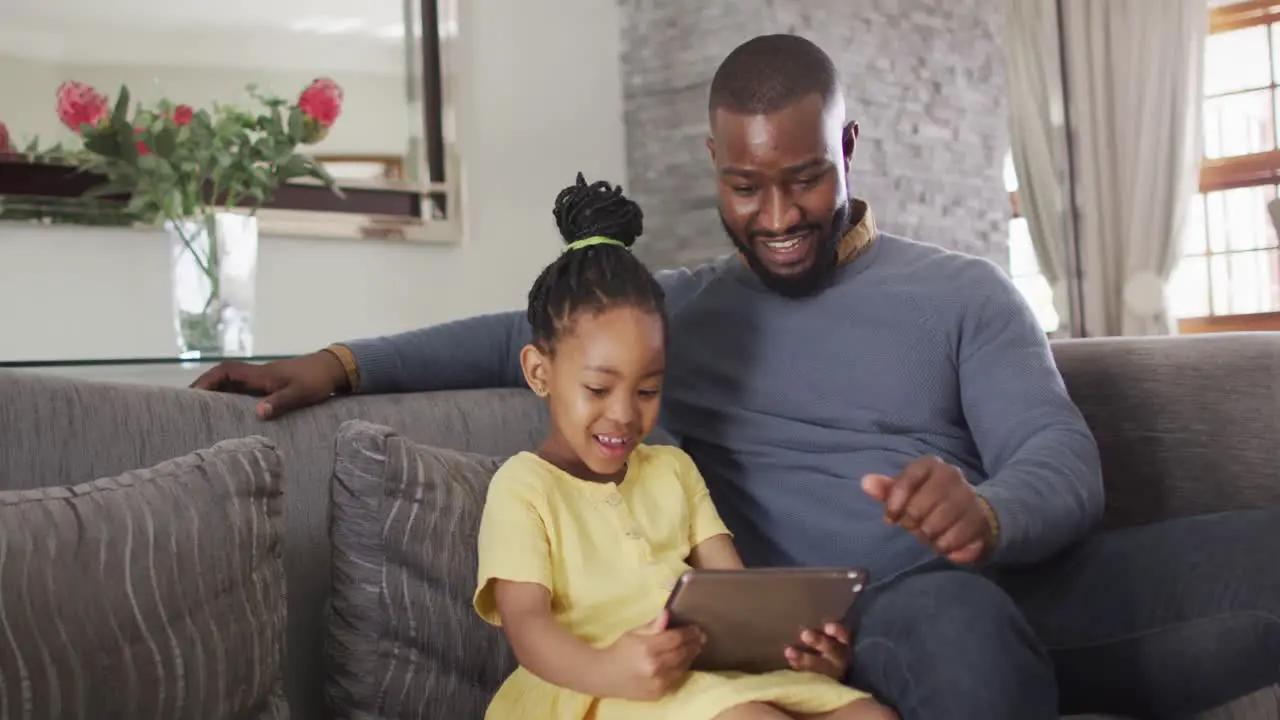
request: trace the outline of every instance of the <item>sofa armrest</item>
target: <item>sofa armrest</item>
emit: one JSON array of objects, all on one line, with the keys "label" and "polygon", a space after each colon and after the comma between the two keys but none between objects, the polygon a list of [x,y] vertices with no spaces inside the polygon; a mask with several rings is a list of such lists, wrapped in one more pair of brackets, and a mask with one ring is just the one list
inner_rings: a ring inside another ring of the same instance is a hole
[{"label": "sofa armrest", "polygon": [[1280,333],[1241,333],[1154,338],[1114,338],[1058,341],[1052,348],[1070,394],[1082,411],[1100,446],[1107,497],[1106,526],[1131,525],[1196,514],[1280,505]]}]

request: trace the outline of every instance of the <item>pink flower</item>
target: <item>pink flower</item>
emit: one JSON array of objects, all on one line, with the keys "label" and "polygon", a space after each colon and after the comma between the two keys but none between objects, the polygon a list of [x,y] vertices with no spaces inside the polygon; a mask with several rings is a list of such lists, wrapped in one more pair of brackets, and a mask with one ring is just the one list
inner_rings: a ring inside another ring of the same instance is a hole
[{"label": "pink flower", "polygon": [[72,131],[79,133],[83,124],[95,126],[107,118],[109,111],[107,98],[89,85],[74,81],[66,81],[56,91],[56,111],[61,122]]},{"label": "pink flower", "polygon": [[180,105],[175,108],[173,116],[175,123],[178,127],[189,125],[192,120],[193,114],[193,109],[188,105]]},{"label": "pink flower", "polygon": [[323,128],[330,128],[341,113],[344,94],[340,86],[330,78],[317,78],[301,93],[297,105],[306,116]]},{"label": "pink flower", "polygon": [[0,122],[0,153],[8,153],[13,152],[11,144],[9,131],[6,125],[2,122]]}]

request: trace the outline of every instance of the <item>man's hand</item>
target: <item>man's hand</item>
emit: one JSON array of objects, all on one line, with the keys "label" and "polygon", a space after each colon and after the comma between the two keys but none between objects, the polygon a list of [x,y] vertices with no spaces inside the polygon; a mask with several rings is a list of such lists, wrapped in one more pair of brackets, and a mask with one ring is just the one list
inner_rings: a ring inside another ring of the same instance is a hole
[{"label": "man's hand", "polygon": [[995,529],[984,503],[958,469],[934,457],[926,457],[912,463],[896,478],[879,475],[867,475],[862,482],[864,491],[885,505],[885,522],[898,524],[941,555],[958,564],[974,564],[986,555],[994,541]]},{"label": "man's hand", "polygon": [[196,389],[261,396],[266,396],[257,406],[257,414],[264,419],[273,419],[290,411],[322,402],[348,385],[346,372],[340,360],[331,352],[321,351],[309,355],[257,365],[231,360],[222,362],[200,376],[190,387]]},{"label": "man's hand", "polygon": [[705,635],[694,627],[668,628],[668,616],[665,609],[655,620],[622,636],[605,650],[605,659],[600,670],[609,676],[609,696],[640,701],[652,701],[662,698],[682,682],[691,664],[705,643]]},{"label": "man's hand", "polygon": [[850,655],[850,639],[847,629],[839,623],[827,623],[821,631],[805,630],[801,633],[800,641],[814,652],[808,652],[791,646],[785,650],[785,655],[793,669],[823,674],[837,680],[842,680],[848,666]]}]

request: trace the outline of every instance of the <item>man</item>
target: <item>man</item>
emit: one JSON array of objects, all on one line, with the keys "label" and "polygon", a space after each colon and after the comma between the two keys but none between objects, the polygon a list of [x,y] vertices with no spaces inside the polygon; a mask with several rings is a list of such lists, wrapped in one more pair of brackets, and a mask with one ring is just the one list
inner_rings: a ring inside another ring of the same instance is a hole
[{"label": "man", "polygon": [[[1012,283],[992,263],[876,232],[871,208],[852,197],[848,182],[859,126],[847,123],[835,68],[821,49],[796,36],[774,35],[754,38],[729,54],[711,83],[709,151],[716,169],[721,217],[738,253],[700,268],[659,273],[672,317],[663,421],[698,462],[747,562],[757,565],[864,565],[879,582],[856,606],[852,684],[875,692],[907,718],[1047,720],[1063,712],[1111,712],[1145,716],[1181,716],[1217,705],[1280,680],[1280,574],[1265,550],[1280,546],[1280,513],[1252,512],[1191,519],[1089,536],[1105,504],[1097,447],[1055,368],[1046,339]],[[522,385],[517,353],[530,334],[522,313],[468,319],[391,337],[349,343],[306,357],[260,366],[225,363],[198,380],[195,387],[267,393],[259,411],[268,418],[346,390],[373,393]]]}]

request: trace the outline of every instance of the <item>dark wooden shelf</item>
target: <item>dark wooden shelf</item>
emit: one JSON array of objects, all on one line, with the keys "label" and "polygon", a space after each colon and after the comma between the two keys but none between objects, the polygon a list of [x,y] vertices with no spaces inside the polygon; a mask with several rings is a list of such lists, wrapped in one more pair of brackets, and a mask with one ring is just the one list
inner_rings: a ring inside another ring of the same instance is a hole
[{"label": "dark wooden shelf", "polygon": [[[354,187],[342,187],[344,198],[319,185],[288,184],[278,189],[274,198],[262,207],[271,209],[375,215],[423,219],[423,193],[409,189]],[[80,171],[72,166],[31,162],[18,155],[0,155],[0,196],[60,198],[64,199],[77,198],[106,180],[100,175]]]}]

